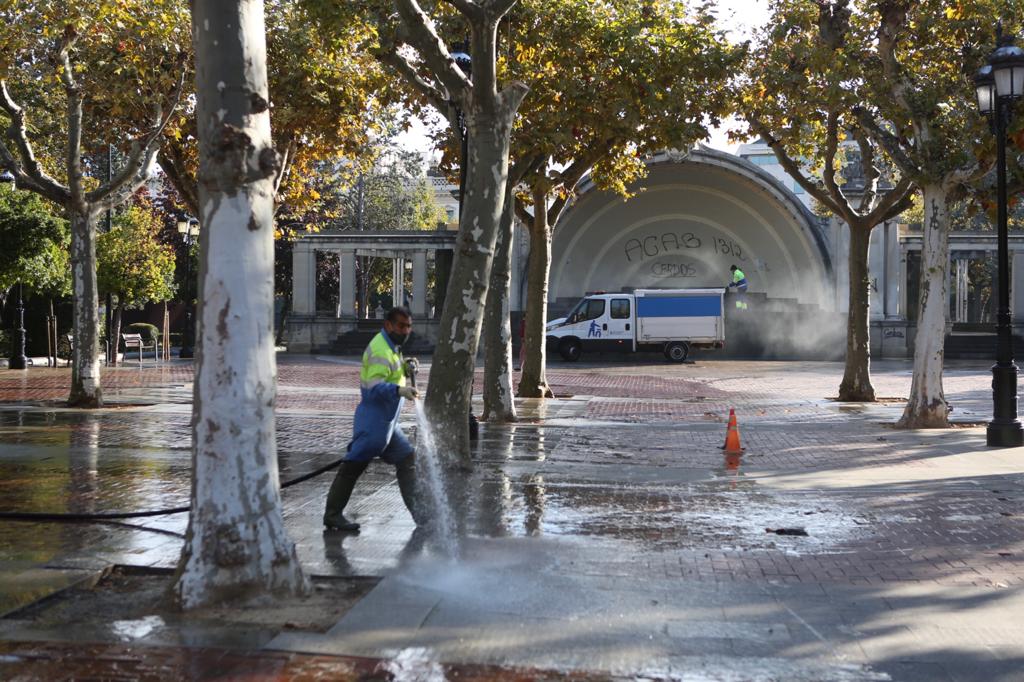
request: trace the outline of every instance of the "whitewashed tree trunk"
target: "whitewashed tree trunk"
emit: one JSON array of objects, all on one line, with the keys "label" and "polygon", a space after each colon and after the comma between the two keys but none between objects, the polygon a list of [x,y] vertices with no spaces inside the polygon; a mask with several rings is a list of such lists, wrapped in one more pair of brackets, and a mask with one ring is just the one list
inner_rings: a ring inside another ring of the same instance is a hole
[{"label": "whitewashed tree trunk", "polygon": [[185,609],[262,593],[296,594],[309,589],[293,545],[285,531],[281,506],[275,439],[276,368],[273,338],[273,178],[279,163],[271,141],[262,0],[193,0],[193,37],[196,59],[197,121],[200,143],[200,218],[201,222],[197,362],[192,423],[193,437],[192,511],[175,585],[176,598]]},{"label": "whitewashed tree trunk", "polygon": [[546,331],[549,281],[551,261],[552,228],[549,222],[547,206],[547,193],[542,189],[535,189],[533,195],[533,221],[530,227],[530,251],[528,265],[525,337],[526,351],[518,391],[520,397],[540,398],[553,397],[552,392],[546,380]]},{"label": "whitewashed tree trunk", "polygon": [[[447,51],[432,19],[425,13],[416,0],[394,0],[401,27],[381,57],[400,72],[408,82],[439,110],[454,119],[454,105],[465,114],[469,137],[466,188],[452,270],[446,290],[437,343],[424,407],[436,430],[440,454],[465,469],[471,469],[468,424],[476,358],[491,266],[509,173],[509,139],[517,110],[528,89],[524,82],[512,82],[499,90],[497,67],[497,24],[518,0],[465,0],[450,3],[462,16],[470,31],[471,74],[466,74]],[[398,49],[399,43],[413,47],[430,73],[428,77]],[[391,33],[393,26],[383,25],[383,33]]]},{"label": "whitewashed tree trunk", "polygon": [[77,407],[93,408],[102,406],[99,348],[100,324],[98,305],[98,288],[96,272],[96,238],[95,213],[90,211],[71,210],[71,262],[73,291],[72,372],[71,387],[68,404]]},{"label": "whitewashed tree trunk", "polygon": [[465,468],[471,468],[467,422],[470,410],[473,379],[490,272],[504,201],[508,170],[509,140],[515,109],[510,107],[494,116],[471,115],[466,201],[436,347],[432,362],[432,370],[424,407],[435,426],[439,451]]},{"label": "whitewashed tree trunk", "polygon": [[510,299],[514,213],[511,187],[507,187],[494,258],[492,265],[484,319],[485,366],[483,392],[483,419],[490,422],[507,423],[517,419],[512,388],[512,345],[510,315]]},{"label": "whitewashed tree trunk", "polygon": [[903,414],[898,425],[903,428],[948,428],[948,406],[944,396],[942,378],[946,329],[948,312],[949,222],[948,192],[942,184],[927,184],[922,187],[925,212],[921,264],[920,295],[911,392]]}]

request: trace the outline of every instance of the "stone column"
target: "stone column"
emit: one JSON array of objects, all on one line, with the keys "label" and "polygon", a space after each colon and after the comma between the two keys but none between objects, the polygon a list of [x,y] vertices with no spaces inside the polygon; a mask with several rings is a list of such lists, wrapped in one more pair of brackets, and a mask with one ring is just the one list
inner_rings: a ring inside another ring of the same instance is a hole
[{"label": "stone column", "polygon": [[411,311],[415,317],[421,318],[425,317],[427,310],[427,256],[426,251],[414,251],[413,258],[412,279],[413,291],[411,305],[413,306]]},{"label": "stone column", "polygon": [[910,316],[908,295],[909,285],[909,281],[908,262],[907,264],[909,250],[901,243],[899,250],[899,273],[900,291],[897,304],[898,308],[898,314],[902,319],[906,319]]},{"label": "stone column", "polygon": [[884,317],[885,257],[886,244],[884,226],[880,226],[872,230],[870,238],[868,256],[869,292],[869,316],[872,321],[879,320]]},{"label": "stone column", "polygon": [[350,318],[355,317],[356,311],[355,303],[356,293],[356,277],[355,252],[351,250],[341,250],[339,260],[340,271],[339,276],[339,318]]},{"label": "stone column", "polygon": [[837,217],[832,217],[831,226],[835,247],[833,252],[835,256],[834,265],[835,279],[836,311],[843,314],[848,313],[849,303],[849,264],[847,255],[849,251],[849,230],[845,223]]},{"label": "stone column", "polygon": [[894,222],[887,222],[880,229],[884,230],[885,244],[885,294],[883,299],[884,313],[886,319],[895,319],[902,318],[906,315],[900,308],[900,300],[902,292],[905,287],[905,283],[901,281],[901,252],[898,237],[898,224]]},{"label": "stone column", "polygon": [[392,262],[393,268],[393,286],[392,293],[393,305],[398,306],[403,305],[404,301],[404,267],[405,259],[401,257],[395,257]]},{"label": "stone column", "polygon": [[449,281],[454,258],[454,250],[450,249],[440,249],[435,252],[435,289],[434,293],[435,303],[435,318],[441,318],[443,310]]},{"label": "stone column", "polygon": [[952,257],[953,268],[950,268],[955,271],[955,277],[952,283],[955,306],[955,313],[951,322],[956,323],[968,322],[968,269],[969,261],[965,258],[958,258]]},{"label": "stone column", "polygon": [[312,246],[312,244],[300,238],[293,246],[292,301],[292,312],[301,315],[315,315],[315,285],[316,253]]}]

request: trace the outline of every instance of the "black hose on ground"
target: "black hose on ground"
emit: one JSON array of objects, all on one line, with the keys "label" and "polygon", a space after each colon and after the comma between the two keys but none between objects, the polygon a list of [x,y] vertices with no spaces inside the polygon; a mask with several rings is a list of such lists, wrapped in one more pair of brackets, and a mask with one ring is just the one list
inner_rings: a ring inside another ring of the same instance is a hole
[{"label": "black hose on ground", "polygon": [[[191,510],[191,505],[164,509],[133,512],[64,513],[44,512],[32,512],[0,511],[0,520],[38,522],[83,522],[92,521],[103,522],[115,520],[151,517],[187,512]],[[309,473],[290,480],[281,484],[282,489],[304,482],[339,466],[342,460],[338,459]]]},{"label": "black hose on ground", "polygon": [[[110,522],[122,519],[128,519],[152,517],[189,512],[191,505],[164,509],[133,512],[67,513],[0,511],[0,521],[49,522]],[[339,466],[343,459],[339,459],[311,472],[280,484],[282,490],[306,481]],[[411,378],[411,383],[415,388],[415,377],[418,364],[407,365]],[[166,531],[137,526],[137,528],[177,535],[181,535],[170,531]]]}]

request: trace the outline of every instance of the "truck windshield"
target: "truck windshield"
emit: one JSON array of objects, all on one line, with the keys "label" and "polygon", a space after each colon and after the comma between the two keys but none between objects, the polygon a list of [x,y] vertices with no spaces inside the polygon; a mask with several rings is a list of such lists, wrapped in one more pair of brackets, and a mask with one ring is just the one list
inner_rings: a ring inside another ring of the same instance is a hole
[{"label": "truck windshield", "polygon": [[583,299],[573,310],[567,318],[568,322],[572,323],[592,320],[600,317],[604,314],[605,306],[605,299]]}]

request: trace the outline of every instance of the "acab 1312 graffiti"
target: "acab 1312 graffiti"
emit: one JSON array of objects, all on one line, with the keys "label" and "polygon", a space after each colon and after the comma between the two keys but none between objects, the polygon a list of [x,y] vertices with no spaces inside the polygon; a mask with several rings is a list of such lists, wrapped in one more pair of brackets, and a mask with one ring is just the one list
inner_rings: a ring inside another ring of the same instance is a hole
[{"label": "acab 1312 graffiti", "polygon": [[663,255],[702,249],[745,262],[748,260],[741,246],[732,240],[720,237],[713,237],[705,241],[692,232],[677,233],[673,232],[666,232],[659,234],[651,234],[643,237],[627,239],[624,245],[624,253],[628,262],[641,261]]}]

